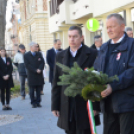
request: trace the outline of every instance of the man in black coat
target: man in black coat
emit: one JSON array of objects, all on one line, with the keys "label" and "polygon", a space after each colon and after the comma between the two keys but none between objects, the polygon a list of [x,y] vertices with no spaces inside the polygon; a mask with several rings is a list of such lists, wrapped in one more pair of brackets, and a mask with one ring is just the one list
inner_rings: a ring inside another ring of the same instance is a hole
[{"label": "man in black coat", "polygon": [[106,25],[107,27],[107,32],[110,39],[109,41],[103,44],[100,51],[94,64],[94,68],[98,71],[102,71],[102,72],[107,74],[110,77],[116,75],[118,76],[119,80],[120,81],[115,81],[111,83],[110,84],[109,82],[107,87],[101,94],[104,99],[101,102],[102,112],[103,110],[104,116],[104,133],[102,134],[134,134],[134,40],[133,38],[129,38],[126,33],[124,33],[125,26],[125,22],[123,17],[121,15],[117,14],[112,14],[107,17]]},{"label": "man in black coat", "polygon": [[[32,42],[29,44],[30,46],[31,51],[27,52],[24,56],[24,61],[27,71],[28,80],[30,89],[30,93],[31,103],[33,108],[40,107],[41,107],[40,102],[41,102],[41,98],[40,94],[42,87],[44,83],[43,71],[45,63],[43,58],[41,54],[41,53],[35,51],[37,51],[37,47],[38,47],[37,43],[33,42]],[[34,96],[34,91],[36,88],[36,100]]]},{"label": "man in black coat", "polygon": [[[57,66],[55,66],[54,77],[52,91],[52,112],[57,118],[58,116],[58,126],[63,129],[64,129],[67,134],[91,134],[90,129],[88,114],[86,104],[88,103],[80,96],[79,95],[74,98],[70,97],[64,95],[64,93],[66,86],[59,86],[58,87],[57,82],[59,82],[59,76],[63,75],[63,71]],[[69,43],[70,47],[63,51],[58,53],[56,57],[56,62],[58,62],[67,66],[72,67],[74,62],[77,62],[79,65],[83,70],[87,67],[92,67],[97,55],[97,51],[86,46],[86,45],[80,43],[83,41],[82,31],[80,27],[76,26],[71,26],[68,32]],[[94,113],[96,116],[96,124],[99,125],[100,123],[98,115],[97,115],[99,110],[100,110],[96,103],[94,103]]]},{"label": "man in black coat", "polygon": [[94,44],[90,47],[99,51],[102,45],[102,37],[100,35],[96,35],[95,37],[94,35]]},{"label": "man in black coat", "polygon": [[61,46],[61,41],[59,39],[55,39],[54,42],[54,47],[47,51],[46,59],[50,69],[49,74],[49,81],[52,85],[53,78],[53,74],[55,62],[56,54],[60,51],[62,51]]}]

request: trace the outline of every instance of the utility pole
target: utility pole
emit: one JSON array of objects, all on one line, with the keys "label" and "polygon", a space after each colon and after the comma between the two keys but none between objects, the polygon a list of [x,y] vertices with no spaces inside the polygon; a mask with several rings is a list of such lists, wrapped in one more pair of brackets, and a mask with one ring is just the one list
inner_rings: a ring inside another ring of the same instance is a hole
[{"label": "utility pole", "polygon": [[5,33],[6,19],[6,12],[7,0],[0,0],[0,47],[5,47]]}]

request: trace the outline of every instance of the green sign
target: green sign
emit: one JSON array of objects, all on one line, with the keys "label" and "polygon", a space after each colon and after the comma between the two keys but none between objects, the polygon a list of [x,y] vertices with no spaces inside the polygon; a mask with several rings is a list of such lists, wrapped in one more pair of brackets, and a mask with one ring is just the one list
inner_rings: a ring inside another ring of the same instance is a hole
[{"label": "green sign", "polygon": [[96,19],[92,18],[88,20],[86,26],[87,24],[87,29],[92,32],[94,32],[98,30],[100,26],[99,23],[100,22]]}]

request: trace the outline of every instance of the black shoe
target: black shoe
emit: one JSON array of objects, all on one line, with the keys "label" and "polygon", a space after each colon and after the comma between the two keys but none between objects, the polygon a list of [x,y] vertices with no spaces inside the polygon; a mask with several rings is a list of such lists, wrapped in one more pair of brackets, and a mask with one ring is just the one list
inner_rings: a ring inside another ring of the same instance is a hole
[{"label": "black shoe", "polygon": [[5,106],[3,106],[2,110],[7,110],[7,107]]},{"label": "black shoe", "polygon": [[7,110],[11,110],[13,109],[9,106],[7,106]]},{"label": "black shoe", "polygon": [[37,107],[42,107],[42,105],[38,104],[37,103]]},{"label": "black shoe", "polygon": [[38,106],[36,104],[32,104],[32,108],[36,108]]}]

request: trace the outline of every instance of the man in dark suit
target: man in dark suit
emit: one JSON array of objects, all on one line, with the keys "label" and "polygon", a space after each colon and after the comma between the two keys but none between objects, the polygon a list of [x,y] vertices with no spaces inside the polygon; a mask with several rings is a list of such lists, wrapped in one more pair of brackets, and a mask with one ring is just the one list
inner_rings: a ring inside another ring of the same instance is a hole
[{"label": "man in dark suit", "polygon": [[62,51],[61,46],[61,41],[59,39],[55,39],[54,42],[54,47],[51,49],[47,51],[46,59],[50,69],[49,74],[49,81],[52,85],[53,77],[53,73],[54,69],[55,61],[56,54],[60,51]]},{"label": "man in dark suit", "polygon": [[[31,103],[33,108],[40,107],[41,107],[40,102],[41,102],[41,98],[40,94],[42,87],[44,83],[43,73],[44,65],[45,63],[43,58],[41,54],[41,53],[35,51],[37,51],[37,47],[38,47],[37,43],[33,42],[29,43],[31,51],[27,52],[24,56],[24,61],[27,71],[28,80],[30,89],[30,93]],[[34,96],[34,91],[36,88],[36,100]]]},{"label": "man in dark suit", "polygon": [[[59,82],[59,76],[63,75],[63,71],[57,66],[55,66],[54,77],[52,91],[52,112],[54,115],[54,116],[58,117],[58,126],[63,129],[64,129],[67,134],[91,134],[90,129],[88,114],[86,104],[88,103],[79,95],[78,94],[75,98],[69,97],[64,95],[64,93],[66,86],[59,86],[58,87],[57,82]],[[80,27],[76,26],[71,26],[68,32],[69,47],[65,50],[62,51],[57,54],[56,58],[56,62],[58,62],[67,66],[72,67],[74,62],[77,62],[79,65],[83,70],[87,67],[92,67],[97,55],[97,51],[93,49],[92,49],[85,45],[81,43],[83,40],[82,31]],[[94,113],[96,117],[95,118],[99,120],[96,120],[96,125],[99,125],[100,123],[98,112],[100,110],[96,103],[94,103]]]},{"label": "man in dark suit", "polygon": [[133,29],[130,27],[126,27],[125,30],[126,34],[127,32],[128,37],[133,38]]},{"label": "man in dark suit", "polygon": [[102,46],[102,37],[100,35],[96,35],[95,37],[94,35],[94,44],[90,47],[94,49],[95,49],[99,51],[101,46]]}]

